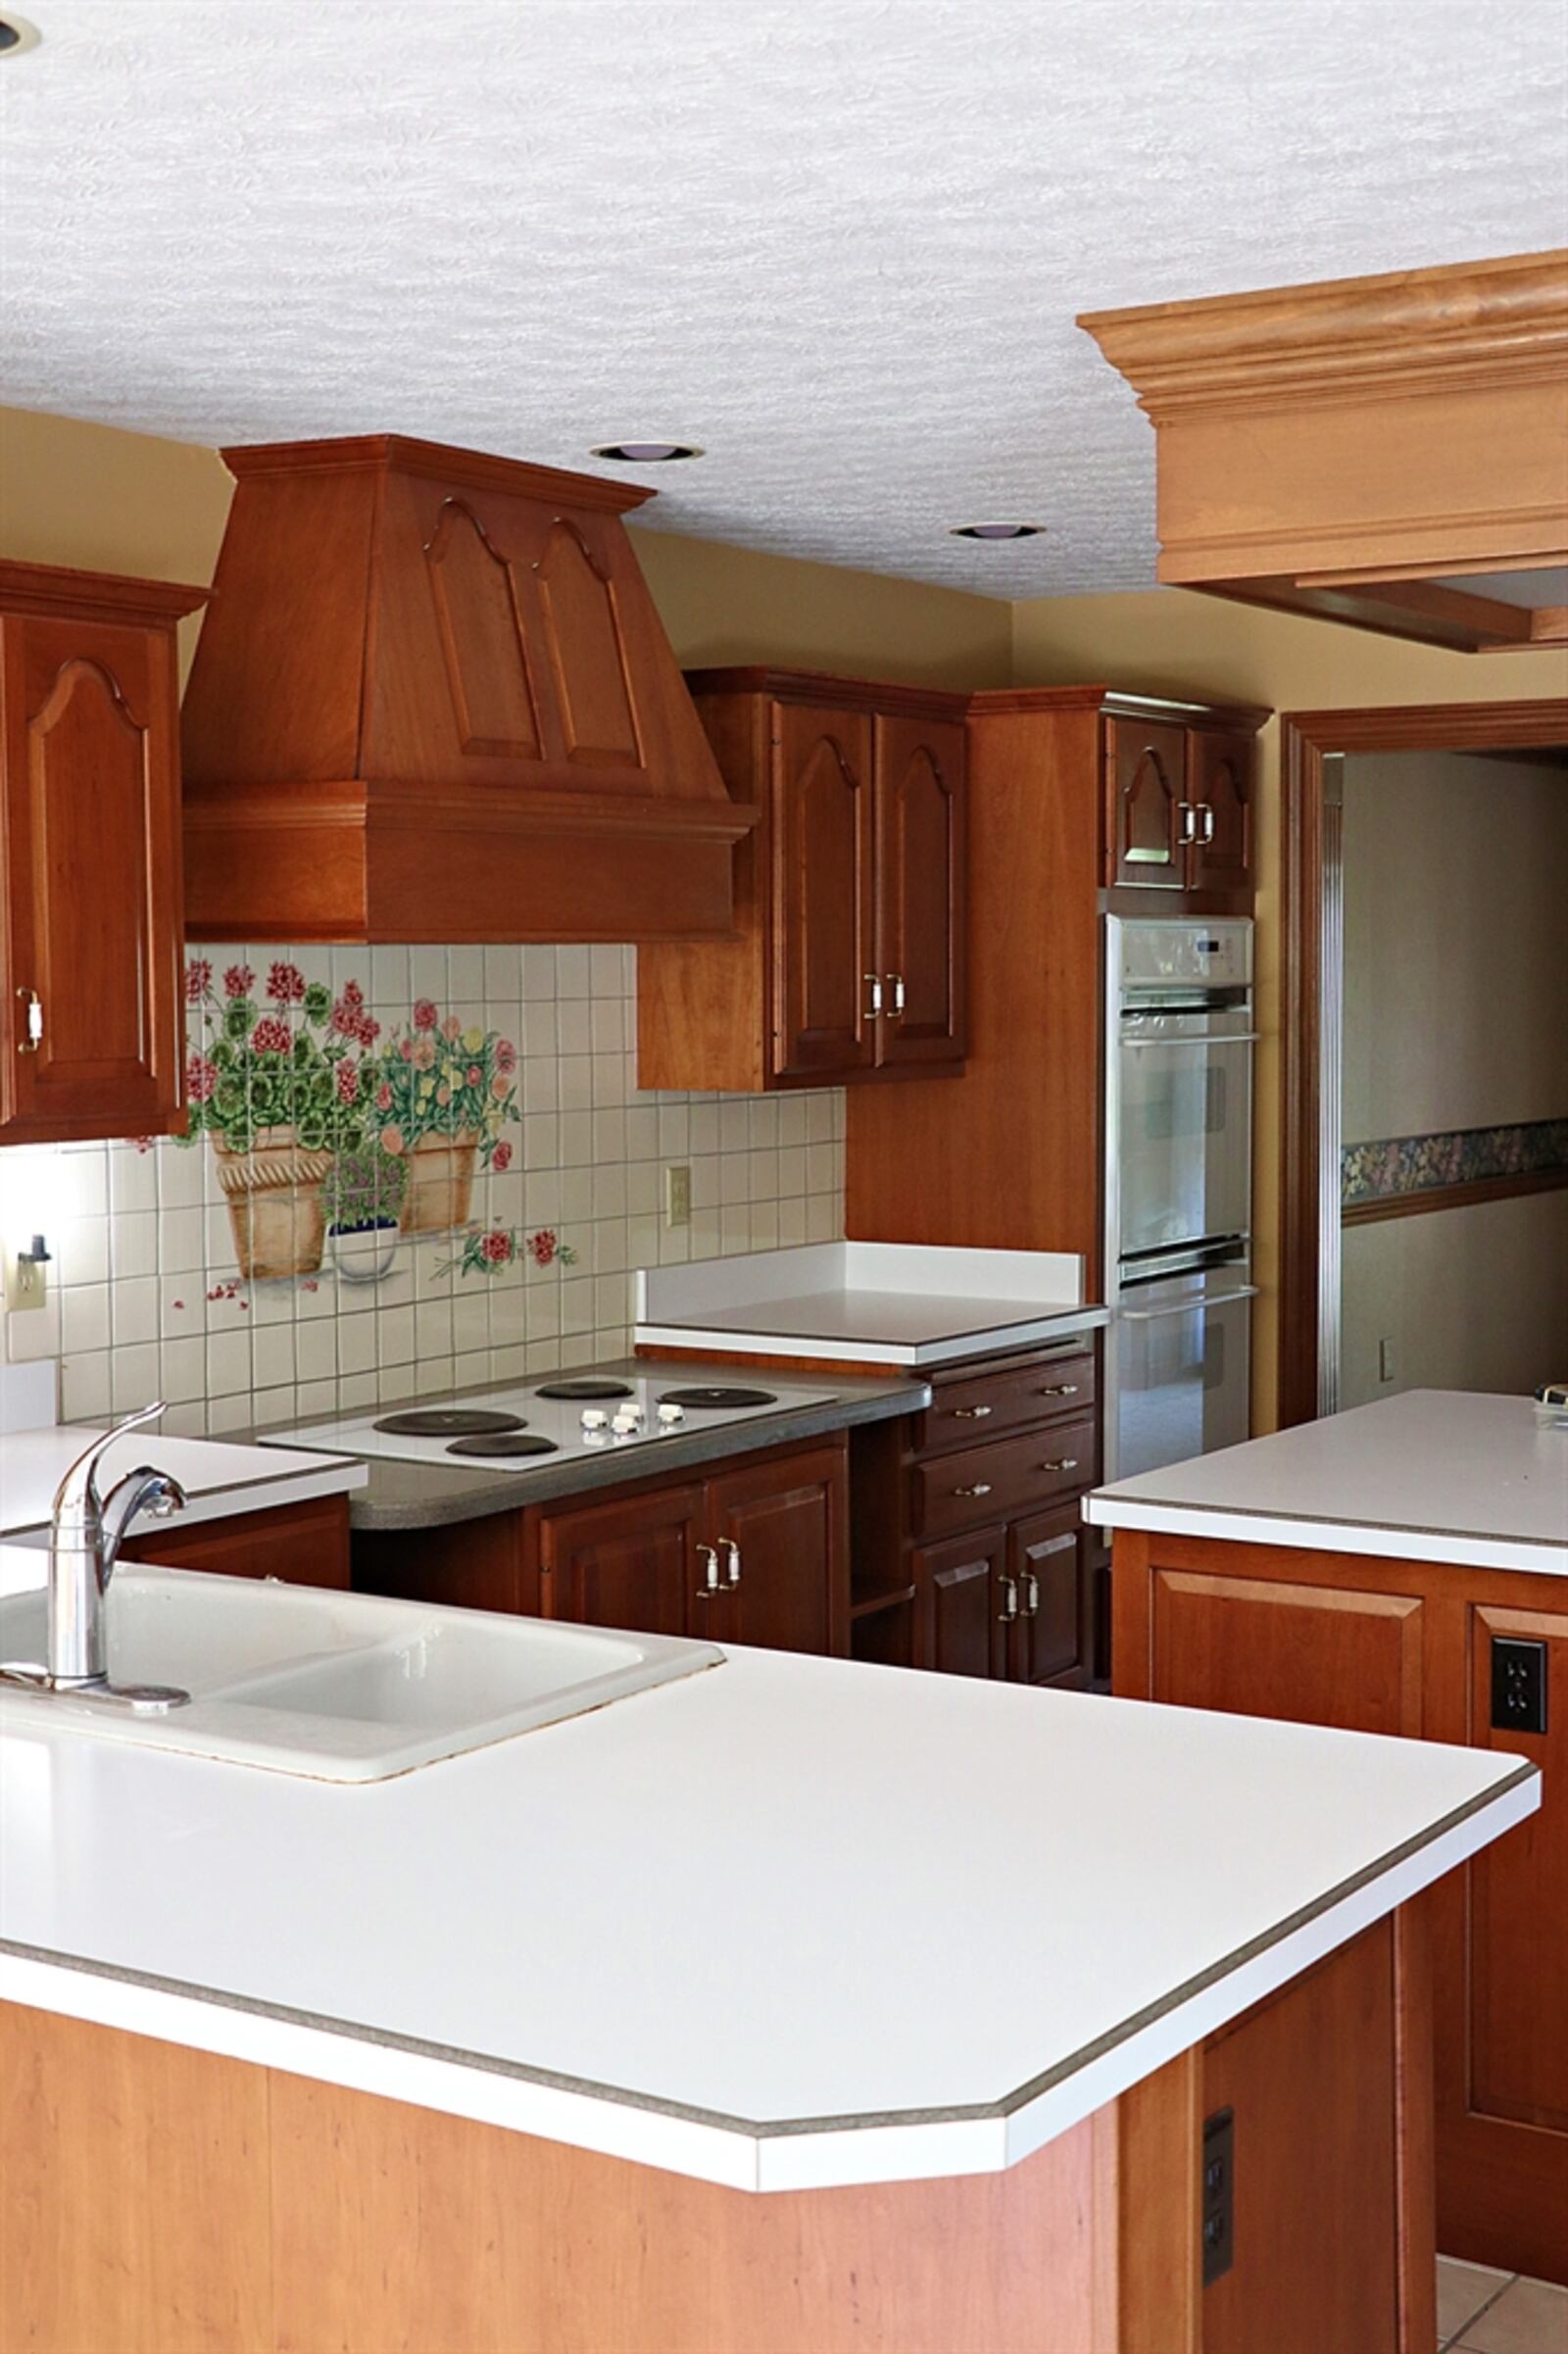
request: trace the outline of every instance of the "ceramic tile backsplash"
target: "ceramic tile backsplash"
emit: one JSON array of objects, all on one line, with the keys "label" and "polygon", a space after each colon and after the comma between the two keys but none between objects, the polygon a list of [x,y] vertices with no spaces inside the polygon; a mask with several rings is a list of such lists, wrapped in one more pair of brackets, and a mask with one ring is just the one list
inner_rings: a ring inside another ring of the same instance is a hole
[{"label": "ceramic tile backsplash", "polygon": [[[187,987],[195,1137],[0,1152],[0,1232],[9,1250],[38,1229],[53,1252],[47,1307],[5,1319],[9,1360],[60,1355],[65,1417],[93,1418],[166,1396],[170,1429],[192,1433],[359,1409],[379,1400],[583,1364],[627,1349],[635,1266],[842,1236],[844,1098],[838,1089],[761,1099],[642,1093],[635,1086],[635,950],[624,947],[335,949],[252,946],[192,951]],[[663,1225],[666,1165],[691,1167],[691,1224]]]}]

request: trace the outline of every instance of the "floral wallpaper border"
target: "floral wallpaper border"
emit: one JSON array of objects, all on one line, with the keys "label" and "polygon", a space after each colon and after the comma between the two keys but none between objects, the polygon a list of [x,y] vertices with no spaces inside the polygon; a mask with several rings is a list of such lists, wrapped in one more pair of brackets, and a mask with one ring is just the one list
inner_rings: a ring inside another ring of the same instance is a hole
[{"label": "floral wallpaper border", "polygon": [[1342,1206],[1502,1177],[1568,1168],[1568,1117],[1540,1121],[1358,1143],[1342,1150]]}]

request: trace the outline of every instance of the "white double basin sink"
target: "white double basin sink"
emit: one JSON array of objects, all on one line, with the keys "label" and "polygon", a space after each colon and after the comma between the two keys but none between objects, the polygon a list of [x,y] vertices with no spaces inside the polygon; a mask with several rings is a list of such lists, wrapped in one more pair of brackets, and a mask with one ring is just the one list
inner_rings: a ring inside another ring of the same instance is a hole
[{"label": "white double basin sink", "polygon": [[[116,1685],[170,1685],[190,1692],[189,1702],[158,1715],[0,1680],[0,1731],[48,1727],[341,1783],[370,1783],[545,1727],[719,1664],[723,1653],[701,1642],[614,1632],[202,1573],[128,1566],[116,1572],[106,1600],[109,1676]],[[0,1598],[0,1661],[39,1661],[45,1656],[45,1595],[36,1589]]]}]

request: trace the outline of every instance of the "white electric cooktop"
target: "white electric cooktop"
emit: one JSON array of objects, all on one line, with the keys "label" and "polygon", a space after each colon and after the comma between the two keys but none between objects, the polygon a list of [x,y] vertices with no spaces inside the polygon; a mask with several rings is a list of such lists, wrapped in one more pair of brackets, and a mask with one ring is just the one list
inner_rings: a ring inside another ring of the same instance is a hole
[{"label": "white electric cooktop", "polygon": [[640,1449],[667,1438],[778,1415],[832,1400],[832,1391],[784,1386],[763,1379],[752,1384],[704,1380],[699,1366],[688,1380],[667,1368],[655,1378],[582,1371],[463,1398],[294,1428],[274,1434],[265,1444],[375,1459],[392,1458],[462,1468],[510,1470],[520,1474],[567,1458]]}]

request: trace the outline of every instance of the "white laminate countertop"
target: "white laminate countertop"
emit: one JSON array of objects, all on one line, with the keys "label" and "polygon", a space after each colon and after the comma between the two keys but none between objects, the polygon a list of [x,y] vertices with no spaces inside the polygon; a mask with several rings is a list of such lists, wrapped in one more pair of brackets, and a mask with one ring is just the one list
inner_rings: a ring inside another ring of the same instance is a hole
[{"label": "white laminate countertop", "polygon": [[1568,1431],[1542,1426],[1530,1398],[1490,1394],[1415,1391],[1107,1486],[1086,1498],[1085,1516],[1103,1526],[1568,1577]]},{"label": "white laminate countertop", "polygon": [[777,1355],[917,1369],[1092,1331],[1108,1322],[1108,1311],[1083,1300],[1083,1261],[1075,1254],[956,1249],[852,1242],[804,1246],[638,1271],[635,1339],[639,1347],[720,1350],[729,1355]]},{"label": "white laminate countertop", "polygon": [[381,1785],[347,1789],[45,1727],[0,1736],[0,1996],[744,2188],[765,2190],[986,2172],[1015,2163],[1418,1891],[1539,1805],[1539,1772],[1511,1755],[757,1650],[735,1650],[708,1673]]},{"label": "white laminate countertop", "polygon": [[[141,1464],[151,1463],[179,1479],[188,1498],[181,1527],[323,1496],[351,1493],[366,1484],[366,1466],[341,1457],[203,1439],[164,1437],[154,1424],[129,1433],[107,1449],[98,1481],[105,1496],[116,1480]],[[86,1449],[100,1425],[54,1425],[0,1435],[0,1536],[47,1526],[56,1491],[70,1465]]]}]

